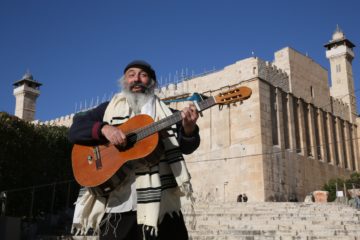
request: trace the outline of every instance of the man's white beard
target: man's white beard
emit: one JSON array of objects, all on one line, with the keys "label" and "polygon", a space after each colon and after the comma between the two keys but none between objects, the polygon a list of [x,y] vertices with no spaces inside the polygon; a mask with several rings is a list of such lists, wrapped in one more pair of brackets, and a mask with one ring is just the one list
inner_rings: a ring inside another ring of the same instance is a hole
[{"label": "man's white beard", "polygon": [[123,92],[130,106],[130,107],[135,114],[140,114],[141,112],[142,107],[152,98],[154,97],[154,92],[152,91],[148,93],[141,93],[131,92],[131,91],[127,89],[123,89]]},{"label": "man's white beard", "polygon": [[155,93],[156,81],[152,79],[150,80],[150,84],[146,87],[143,93],[133,92],[132,92],[128,83],[127,84],[124,75],[123,77],[119,79],[120,86],[122,87],[122,91],[126,98],[130,106],[130,107],[135,114],[140,114],[142,108],[149,100],[155,96]]}]

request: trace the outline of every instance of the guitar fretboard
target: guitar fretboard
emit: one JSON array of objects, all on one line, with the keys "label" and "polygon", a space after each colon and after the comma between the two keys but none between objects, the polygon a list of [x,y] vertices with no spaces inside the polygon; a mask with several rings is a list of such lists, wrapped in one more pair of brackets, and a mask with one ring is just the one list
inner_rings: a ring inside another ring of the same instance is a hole
[{"label": "guitar fretboard", "polygon": [[[176,112],[170,116],[169,116],[151,124],[145,127],[138,129],[134,132],[129,134],[128,136],[128,140],[130,143],[134,143],[147,137],[151,135],[164,129],[166,129],[182,120],[181,112],[179,111],[180,112]],[[214,97],[210,97],[205,100],[197,103],[199,108],[198,111],[200,112],[209,108],[216,104],[215,101]]]}]

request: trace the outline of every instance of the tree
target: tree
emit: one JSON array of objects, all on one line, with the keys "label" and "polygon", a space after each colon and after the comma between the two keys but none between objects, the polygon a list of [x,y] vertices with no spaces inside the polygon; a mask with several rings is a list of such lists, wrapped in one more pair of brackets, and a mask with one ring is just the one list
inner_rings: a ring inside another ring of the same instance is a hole
[{"label": "tree", "polygon": [[[27,209],[29,204],[30,196],[35,190],[34,186],[47,185],[73,179],[71,164],[71,150],[72,146],[67,138],[68,128],[64,127],[42,125],[29,123],[8,114],[4,112],[0,112],[0,191],[9,190],[8,198],[12,199],[11,203],[8,199],[7,215],[26,215],[28,211]],[[47,190],[42,194],[36,195],[36,199],[42,201],[42,205],[50,205],[45,203],[51,201],[52,192]],[[25,191],[15,191],[11,192],[11,190],[21,188]],[[64,188],[58,188],[57,191],[65,192]],[[60,200],[60,204],[65,200]],[[24,209],[20,208],[24,205]],[[31,189],[26,191],[25,189]]]}]

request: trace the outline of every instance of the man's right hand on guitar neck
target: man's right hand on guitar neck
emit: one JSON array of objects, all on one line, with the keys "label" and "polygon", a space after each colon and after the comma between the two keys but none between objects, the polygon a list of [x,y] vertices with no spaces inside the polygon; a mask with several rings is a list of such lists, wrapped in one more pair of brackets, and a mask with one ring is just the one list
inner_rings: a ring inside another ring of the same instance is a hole
[{"label": "man's right hand on guitar neck", "polygon": [[113,126],[109,125],[105,125],[101,128],[101,132],[106,139],[112,144],[118,146],[126,146],[126,135],[119,129]]}]

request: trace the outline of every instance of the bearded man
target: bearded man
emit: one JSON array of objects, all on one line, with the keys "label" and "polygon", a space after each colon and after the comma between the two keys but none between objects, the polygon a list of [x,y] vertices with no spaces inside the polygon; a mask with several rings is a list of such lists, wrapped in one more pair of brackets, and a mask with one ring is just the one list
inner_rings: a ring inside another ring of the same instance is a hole
[{"label": "bearded man", "polygon": [[[187,170],[182,154],[189,154],[195,151],[200,143],[199,129],[196,124],[198,113],[194,105],[191,104],[180,112],[183,120],[170,129],[160,132],[159,144],[163,146],[160,159],[151,165],[135,160],[123,166],[121,170],[125,173],[126,177],[107,197],[95,197],[85,188],[78,199],[75,213],[73,226],[83,233],[91,229],[99,233],[100,239],[127,239],[131,240],[142,239],[176,239],[183,240],[189,238],[181,211],[180,196],[190,196],[192,191],[190,181],[190,176]],[[168,108],[154,93],[156,85],[156,74],[150,64],[141,60],[136,60],[128,64],[124,70],[124,75],[120,80],[122,91],[114,96],[110,102],[106,102],[91,110],[75,116],[69,132],[69,138],[72,143],[87,145],[96,145],[110,143],[120,147],[127,147],[127,139],[125,133],[115,126],[125,122],[132,117],[139,114],[146,114],[150,116],[156,121],[171,115],[174,110]]]}]

